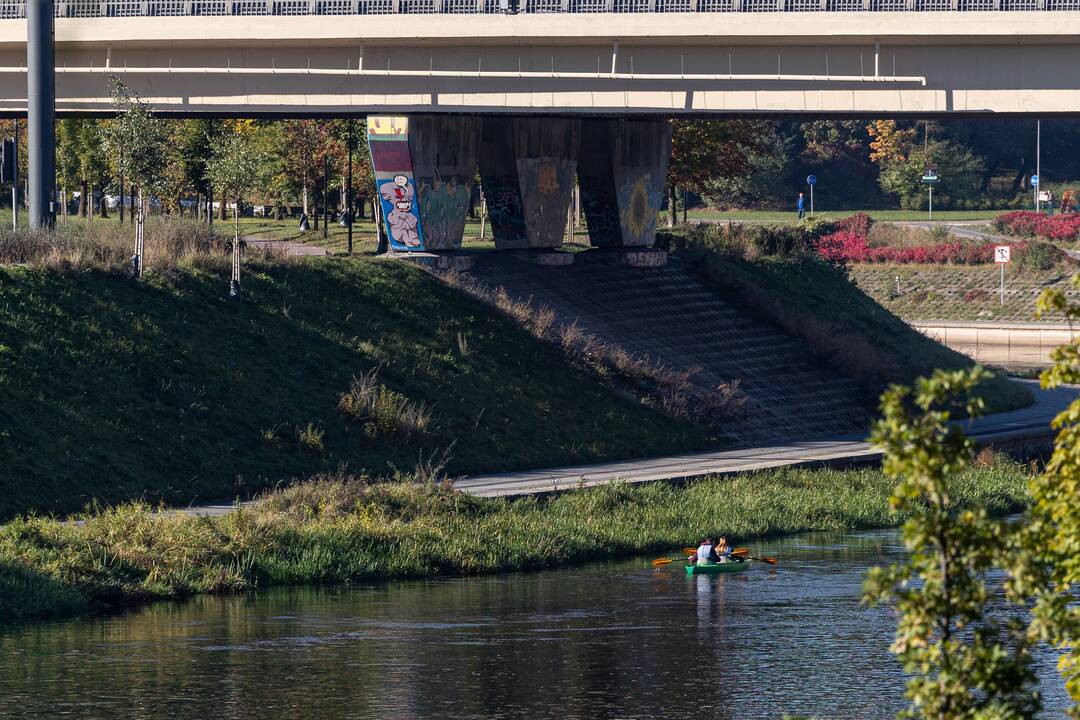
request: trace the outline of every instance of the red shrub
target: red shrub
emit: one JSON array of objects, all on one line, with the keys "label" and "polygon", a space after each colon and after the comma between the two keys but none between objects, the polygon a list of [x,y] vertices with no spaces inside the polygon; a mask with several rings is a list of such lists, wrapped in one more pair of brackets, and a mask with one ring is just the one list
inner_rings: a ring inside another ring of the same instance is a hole
[{"label": "red shrub", "polygon": [[865,213],[859,212],[836,222],[836,226],[839,231],[847,231],[863,237],[867,237],[873,222],[871,217]]},{"label": "red shrub", "polygon": [[1074,242],[1080,239],[1080,213],[1071,213],[1048,217],[1044,214],[1031,211],[1013,211],[998,216],[994,221],[994,226],[998,231],[1006,234],[1024,237],[1033,237],[1038,236],[1053,240],[1067,242]]}]

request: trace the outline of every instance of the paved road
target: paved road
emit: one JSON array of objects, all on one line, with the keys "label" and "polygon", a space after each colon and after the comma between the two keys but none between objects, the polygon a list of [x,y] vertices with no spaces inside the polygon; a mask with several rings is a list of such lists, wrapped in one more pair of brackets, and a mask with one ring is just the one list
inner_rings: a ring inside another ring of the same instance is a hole
[{"label": "paved road", "polygon": [[[757,447],[705,452],[678,456],[462,477],[455,483],[455,487],[470,494],[488,497],[500,496],[509,497],[553,492],[603,484],[618,480],[631,483],[664,480],[679,481],[703,477],[787,466],[842,465],[877,462],[882,454],[859,436],[848,435],[822,439]],[[1039,389],[1037,381],[1023,380],[1036,395],[1036,404],[1022,410],[988,416],[974,421],[968,433],[982,444],[1029,440],[1036,441],[1047,437],[1051,420],[1079,395],[1076,387],[1046,391]],[[201,515],[218,515],[228,513],[235,507],[231,504],[216,504],[186,509],[191,513]]]}]

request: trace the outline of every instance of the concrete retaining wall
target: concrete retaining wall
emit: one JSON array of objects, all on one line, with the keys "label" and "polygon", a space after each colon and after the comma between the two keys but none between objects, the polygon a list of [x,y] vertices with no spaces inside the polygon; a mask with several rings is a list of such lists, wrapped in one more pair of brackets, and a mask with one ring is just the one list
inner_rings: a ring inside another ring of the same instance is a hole
[{"label": "concrete retaining wall", "polygon": [[1080,335],[1080,329],[1071,329],[1065,325],[1026,323],[989,323],[920,322],[912,324],[917,330],[955,350],[969,356],[979,362],[1009,369],[1024,369],[1044,367],[1051,365],[1050,353],[1056,348],[1073,341]]}]

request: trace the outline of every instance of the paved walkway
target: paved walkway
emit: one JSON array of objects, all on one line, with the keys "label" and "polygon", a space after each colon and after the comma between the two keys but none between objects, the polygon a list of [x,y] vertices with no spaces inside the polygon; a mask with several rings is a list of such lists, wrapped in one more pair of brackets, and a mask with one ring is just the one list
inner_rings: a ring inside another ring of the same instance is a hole
[{"label": "paved walkway", "polygon": [[244,238],[245,243],[252,248],[263,249],[272,249],[276,248],[284,251],[286,255],[293,256],[326,256],[329,254],[327,249],[323,247],[302,242],[290,241],[263,240],[248,238]]},{"label": "paved walkway", "polygon": [[[730,450],[722,450],[671,457],[465,477],[455,483],[456,488],[478,496],[510,496],[543,493],[602,484],[617,480],[628,482],[644,482],[658,480],[681,480],[777,467],[874,462],[880,459],[881,453],[860,437],[850,435],[819,440]],[[1046,391],[1039,389],[1037,381],[1024,381],[1036,395],[1036,404],[1022,410],[988,416],[973,421],[969,434],[983,444],[1045,438],[1049,432],[1050,421],[1078,395],[1074,388]]]},{"label": "paved walkway", "polygon": [[[634,483],[664,480],[675,481],[787,466],[845,465],[877,462],[882,454],[857,434],[823,439],[756,447],[713,451],[670,457],[622,461],[579,466],[468,476],[455,481],[456,488],[470,494],[487,497],[510,497],[563,491],[621,481]],[[1030,408],[979,418],[973,422],[969,434],[981,444],[1044,440],[1049,436],[1051,420],[1079,395],[1075,387],[1047,391],[1039,389],[1037,381],[1022,380],[1036,395],[1036,402]],[[200,515],[223,515],[236,508],[232,503],[187,508],[184,512]]]}]

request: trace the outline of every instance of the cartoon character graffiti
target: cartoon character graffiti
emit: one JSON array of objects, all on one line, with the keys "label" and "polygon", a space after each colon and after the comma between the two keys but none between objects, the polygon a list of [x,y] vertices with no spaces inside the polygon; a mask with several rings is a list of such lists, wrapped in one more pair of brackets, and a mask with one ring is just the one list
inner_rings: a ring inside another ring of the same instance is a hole
[{"label": "cartoon character graffiti", "polygon": [[394,208],[386,214],[386,220],[390,233],[391,241],[409,248],[417,249],[421,247],[421,240],[418,215],[415,209],[415,189],[407,176],[398,174],[391,180],[380,185],[380,194],[383,200]]}]

